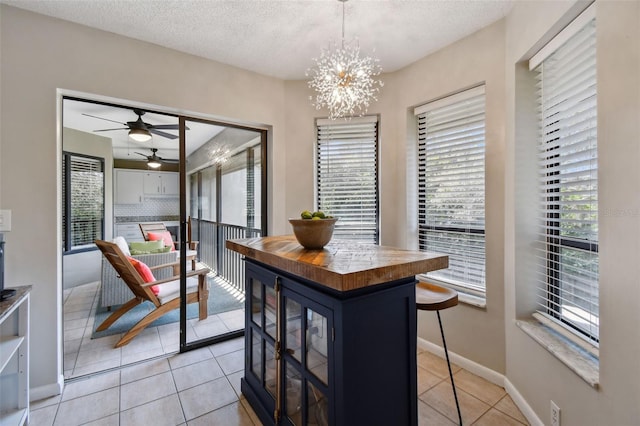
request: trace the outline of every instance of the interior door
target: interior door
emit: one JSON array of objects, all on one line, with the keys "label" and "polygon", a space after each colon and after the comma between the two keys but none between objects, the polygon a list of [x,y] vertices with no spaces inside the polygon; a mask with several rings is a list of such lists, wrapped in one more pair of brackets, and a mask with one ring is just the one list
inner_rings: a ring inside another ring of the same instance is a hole
[{"label": "interior door", "polygon": [[181,315],[181,350],[204,345],[242,335],[244,331],[244,303],[245,295],[244,264],[238,254],[226,249],[225,240],[258,236],[264,234],[264,193],[263,188],[266,175],[263,166],[265,133],[259,130],[235,127],[209,121],[181,118],[181,133],[184,144],[181,157],[181,243],[181,253],[188,253],[185,259],[181,254],[182,270],[182,290],[186,294],[193,285],[193,278],[187,276],[195,269],[208,269],[207,280],[209,290],[205,318],[198,314],[199,303],[183,304]]}]

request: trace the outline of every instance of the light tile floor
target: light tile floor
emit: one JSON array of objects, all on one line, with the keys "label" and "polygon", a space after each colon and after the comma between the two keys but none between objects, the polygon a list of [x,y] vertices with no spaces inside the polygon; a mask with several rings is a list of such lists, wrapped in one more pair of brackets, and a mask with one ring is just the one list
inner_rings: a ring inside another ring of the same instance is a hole
[{"label": "light tile floor", "polygon": [[[179,352],[179,322],[156,327],[148,327],[137,336],[127,345],[121,348],[114,348],[115,343],[121,338],[121,334],[108,336],[97,339],[91,339],[94,325],[94,313],[99,302],[99,282],[94,282],[64,291],[64,373],[65,379],[75,378],[161,356]],[[238,309],[232,311],[209,316],[203,322],[196,319],[188,321],[187,340],[191,341],[244,328],[244,309]]]},{"label": "light tile floor", "polygon": [[[147,330],[124,348],[113,351],[113,345],[119,336],[100,342],[90,339],[90,318],[83,319],[82,311],[92,311],[97,285],[91,296],[91,288],[77,289],[65,295],[65,300],[72,303],[65,305],[65,336],[76,335],[65,343],[65,376],[69,377],[85,374],[89,376],[68,381],[61,395],[31,403],[30,426],[51,425],[73,426],[78,425],[203,425],[245,426],[261,424],[240,391],[240,379],[243,375],[244,341],[240,338],[181,354],[170,354],[177,350],[175,334],[177,330],[170,327]],[[483,426],[520,425],[529,424],[503,389],[453,364],[453,371],[464,424]],[[428,352],[418,350],[418,404],[420,425],[457,425],[457,414],[445,360]],[[149,356],[158,357],[126,366],[122,365]],[[238,317],[228,316],[227,322],[237,325]],[[98,372],[106,368],[113,368],[105,372]]]}]

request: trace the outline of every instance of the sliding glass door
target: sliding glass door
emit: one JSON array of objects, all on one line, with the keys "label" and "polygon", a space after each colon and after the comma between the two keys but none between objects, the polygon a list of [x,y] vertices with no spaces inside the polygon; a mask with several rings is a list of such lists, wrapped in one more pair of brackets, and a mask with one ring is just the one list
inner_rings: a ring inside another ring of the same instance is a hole
[{"label": "sliding glass door", "polygon": [[184,171],[181,175],[181,219],[182,223],[180,240],[184,241],[180,251],[187,254],[181,266],[187,269],[182,278],[183,291],[187,294],[198,284],[199,275],[206,273],[206,296],[198,302],[183,304],[181,315],[181,351],[241,335],[244,329],[244,265],[237,253],[227,250],[225,244],[227,239],[245,238],[263,235],[266,228],[264,187],[266,180],[266,172],[264,168],[266,132],[258,130],[232,126],[199,120],[182,118],[181,123],[181,133],[184,137],[183,162]]},{"label": "sliding glass door", "polygon": [[[58,225],[65,238],[63,264],[64,362],[65,378],[74,378],[150,358],[187,350],[239,335],[243,333],[244,266],[239,257],[225,248],[226,239],[263,235],[266,231],[266,169],[266,131],[225,123],[190,118],[171,112],[131,106],[129,102],[106,102],[65,96],[62,101],[63,147],[61,184],[67,190],[60,202],[66,221]],[[153,278],[159,280],[177,277],[182,298],[178,309],[167,309],[124,345],[118,345],[121,338],[156,307],[150,299],[128,310],[103,329],[97,329],[136,296],[93,243],[95,239],[110,241],[119,240],[124,254],[150,267],[180,262],[180,268],[153,269]],[[149,235],[143,228],[165,236],[167,230],[172,240],[163,240],[162,248],[145,241]],[[77,226],[89,216],[94,226]],[[178,250],[164,252],[173,242],[178,242]],[[84,239],[74,238],[74,232],[84,235]],[[200,284],[201,292],[192,295]]]}]

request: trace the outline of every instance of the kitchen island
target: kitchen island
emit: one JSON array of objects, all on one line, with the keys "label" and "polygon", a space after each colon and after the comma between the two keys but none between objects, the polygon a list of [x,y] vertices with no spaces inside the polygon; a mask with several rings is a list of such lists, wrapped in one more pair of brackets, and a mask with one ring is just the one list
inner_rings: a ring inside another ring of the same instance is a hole
[{"label": "kitchen island", "polygon": [[448,267],[448,257],[444,255],[335,240],[321,250],[306,250],[298,244],[294,236],[267,237],[226,241],[227,248],[245,256],[246,288],[245,323],[245,372],[241,382],[241,390],[264,424],[305,425],[388,425],[392,424],[417,425],[417,403],[415,275]]}]

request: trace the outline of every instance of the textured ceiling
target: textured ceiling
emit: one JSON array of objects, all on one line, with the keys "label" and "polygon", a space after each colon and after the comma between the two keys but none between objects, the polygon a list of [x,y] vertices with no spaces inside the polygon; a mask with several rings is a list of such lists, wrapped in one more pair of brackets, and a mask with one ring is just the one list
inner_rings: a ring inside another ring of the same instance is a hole
[{"label": "textured ceiling", "polygon": [[[335,0],[37,0],[0,0],[2,3],[145,41],[268,75],[284,79],[305,79],[305,71],[314,64],[312,59],[332,42],[339,42],[341,37],[342,3]],[[417,60],[504,17],[515,0],[351,0],[346,3],[345,36],[347,40],[358,38],[362,53],[378,57],[384,72],[392,72]]]}]

